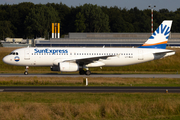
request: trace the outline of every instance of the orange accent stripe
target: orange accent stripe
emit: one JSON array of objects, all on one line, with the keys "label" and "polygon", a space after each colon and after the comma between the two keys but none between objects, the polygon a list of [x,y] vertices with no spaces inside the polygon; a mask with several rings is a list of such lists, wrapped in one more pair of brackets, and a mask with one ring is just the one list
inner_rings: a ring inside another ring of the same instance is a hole
[{"label": "orange accent stripe", "polygon": [[147,46],[156,45],[163,44],[167,44],[167,41],[162,42],[153,44],[146,44],[146,43],[141,46]]}]

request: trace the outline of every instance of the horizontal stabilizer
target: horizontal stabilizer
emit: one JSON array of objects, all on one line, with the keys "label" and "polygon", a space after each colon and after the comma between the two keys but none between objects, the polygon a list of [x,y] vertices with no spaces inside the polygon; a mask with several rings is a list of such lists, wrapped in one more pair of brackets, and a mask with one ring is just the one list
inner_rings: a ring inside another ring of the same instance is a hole
[{"label": "horizontal stabilizer", "polygon": [[175,51],[171,50],[167,51],[161,52],[157,52],[153,53],[154,55],[154,59],[160,59],[165,57],[170,56],[175,54]]}]

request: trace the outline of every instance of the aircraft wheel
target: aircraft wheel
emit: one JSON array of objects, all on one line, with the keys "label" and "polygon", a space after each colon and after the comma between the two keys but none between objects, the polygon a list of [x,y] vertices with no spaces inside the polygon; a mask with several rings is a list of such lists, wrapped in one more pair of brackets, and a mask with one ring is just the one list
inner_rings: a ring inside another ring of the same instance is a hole
[{"label": "aircraft wheel", "polygon": [[28,75],[28,72],[26,71],[25,70],[24,75]]},{"label": "aircraft wheel", "polygon": [[90,75],[91,74],[90,70],[87,70],[86,73],[86,75]]}]

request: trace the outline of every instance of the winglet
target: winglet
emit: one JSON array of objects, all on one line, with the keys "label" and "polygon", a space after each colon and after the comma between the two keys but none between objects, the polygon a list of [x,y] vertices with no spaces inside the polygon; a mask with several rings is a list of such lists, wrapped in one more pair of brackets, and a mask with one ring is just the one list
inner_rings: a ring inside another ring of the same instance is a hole
[{"label": "winglet", "polygon": [[172,24],[172,20],[164,20],[161,24],[151,36],[143,45],[138,48],[149,48],[162,49],[166,49],[166,47],[169,36]]}]

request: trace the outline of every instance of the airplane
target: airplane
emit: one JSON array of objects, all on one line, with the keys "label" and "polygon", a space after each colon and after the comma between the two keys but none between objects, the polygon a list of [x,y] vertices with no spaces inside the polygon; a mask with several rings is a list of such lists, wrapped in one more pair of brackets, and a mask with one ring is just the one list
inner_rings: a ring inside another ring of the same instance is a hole
[{"label": "airplane", "polygon": [[7,64],[19,66],[25,66],[25,70],[24,75],[28,75],[28,70],[29,66],[50,66],[51,70],[51,71],[72,72],[79,71],[80,76],[85,74],[89,76],[92,72],[88,69],[92,67],[123,66],[130,65],[147,62],[150,61],[163,58],[169,56],[174,55],[176,51],[166,49],[166,47],[168,40],[172,23],[172,20],[164,20],[156,30],[149,38],[144,44],[137,48],[111,48],[113,47],[108,48],[104,47],[100,48],[90,47],[87,48],[83,47],[30,47],[17,49],[13,51],[8,55],[3,58],[3,62]]}]

